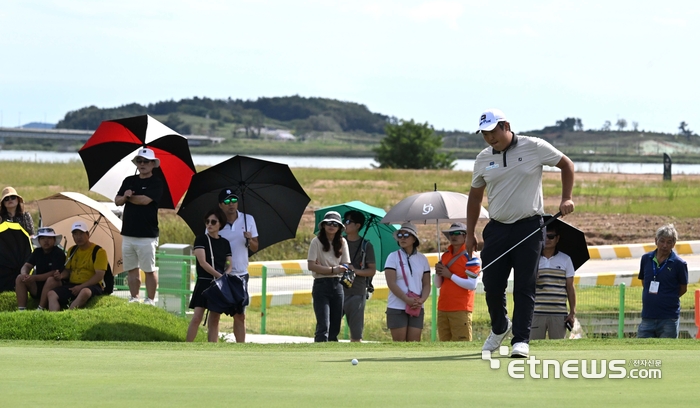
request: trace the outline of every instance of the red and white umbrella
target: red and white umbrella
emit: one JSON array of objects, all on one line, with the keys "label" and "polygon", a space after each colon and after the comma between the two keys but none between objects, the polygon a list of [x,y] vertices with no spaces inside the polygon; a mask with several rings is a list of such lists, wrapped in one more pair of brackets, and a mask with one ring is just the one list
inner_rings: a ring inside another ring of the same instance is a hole
[{"label": "red and white umbrella", "polygon": [[153,150],[160,163],[160,167],[154,170],[154,176],[162,176],[165,185],[164,194],[159,203],[160,208],[175,208],[189,186],[190,180],[196,171],[191,156],[187,139],[148,115],[143,115],[121,119],[104,121],[79,151],[80,156],[87,172],[90,190],[103,195],[113,201],[123,180],[128,176],[137,174],[137,169],[131,161],[140,148],[147,147]]}]

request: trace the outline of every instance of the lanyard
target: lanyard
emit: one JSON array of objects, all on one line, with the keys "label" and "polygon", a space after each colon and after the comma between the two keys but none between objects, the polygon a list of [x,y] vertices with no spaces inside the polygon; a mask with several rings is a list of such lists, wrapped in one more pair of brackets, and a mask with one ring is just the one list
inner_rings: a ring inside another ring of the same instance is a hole
[{"label": "lanyard", "polygon": [[670,257],[670,254],[669,257],[657,268],[657,261],[654,259],[652,259],[652,266],[654,275],[653,280],[656,281],[656,279],[657,273],[662,271],[666,265]]}]

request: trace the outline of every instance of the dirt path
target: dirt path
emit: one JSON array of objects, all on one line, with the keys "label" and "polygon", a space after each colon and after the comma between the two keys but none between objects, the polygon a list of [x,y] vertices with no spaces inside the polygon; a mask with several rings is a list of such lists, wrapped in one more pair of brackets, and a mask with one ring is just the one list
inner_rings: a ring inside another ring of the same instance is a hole
[{"label": "dirt path", "polygon": [[[611,245],[629,243],[648,243],[653,242],[655,232],[662,224],[673,223],[679,233],[679,239],[683,241],[694,240],[700,240],[700,218],[679,218],[671,216],[658,216],[623,214],[600,215],[596,214],[575,212],[565,218],[565,221],[584,231],[589,245]],[[576,173],[576,183],[591,183],[603,180],[623,183],[631,181],[658,181],[662,175],[632,174]],[[700,176],[692,175],[674,175],[674,180],[692,180],[700,183]],[[546,198],[545,205],[549,207],[558,205],[558,198]],[[558,174],[546,173],[545,178],[558,178]]]}]

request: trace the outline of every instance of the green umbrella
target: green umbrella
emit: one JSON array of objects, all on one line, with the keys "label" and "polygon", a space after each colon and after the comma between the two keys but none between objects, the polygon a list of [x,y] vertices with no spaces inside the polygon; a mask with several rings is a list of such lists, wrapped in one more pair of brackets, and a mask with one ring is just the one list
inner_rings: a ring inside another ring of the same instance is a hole
[{"label": "green umbrella", "polygon": [[339,204],[321,208],[315,211],[315,228],[314,233],[318,233],[318,224],[322,221],[325,214],[329,211],[336,211],[341,214],[341,218],[348,211],[355,210],[363,213],[366,220],[365,224],[359,232],[359,235],[370,242],[374,249],[376,260],[376,267],[378,271],[383,271],[386,259],[390,253],[400,248],[392,234],[399,228],[391,224],[381,224],[380,222],[386,213],[383,209],[371,206],[359,201],[346,202],[348,203]]}]

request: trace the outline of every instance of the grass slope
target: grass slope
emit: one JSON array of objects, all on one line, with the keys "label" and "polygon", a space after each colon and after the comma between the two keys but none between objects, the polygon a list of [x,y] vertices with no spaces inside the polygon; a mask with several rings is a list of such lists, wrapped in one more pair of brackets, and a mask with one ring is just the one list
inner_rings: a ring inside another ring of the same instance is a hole
[{"label": "grass slope", "polygon": [[[97,341],[111,340],[116,341],[158,341],[179,342],[184,341],[187,329],[189,323],[187,319],[177,317],[162,309],[140,304],[128,304],[126,300],[110,296],[102,296],[91,300],[85,308],[68,312],[51,312],[31,310],[16,313],[16,298],[13,292],[0,293],[0,339],[13,340],[61,340],[70,341],[74,340]],[[201,330],[197,337],[197,341],[205,341],[206,336]]]}]

